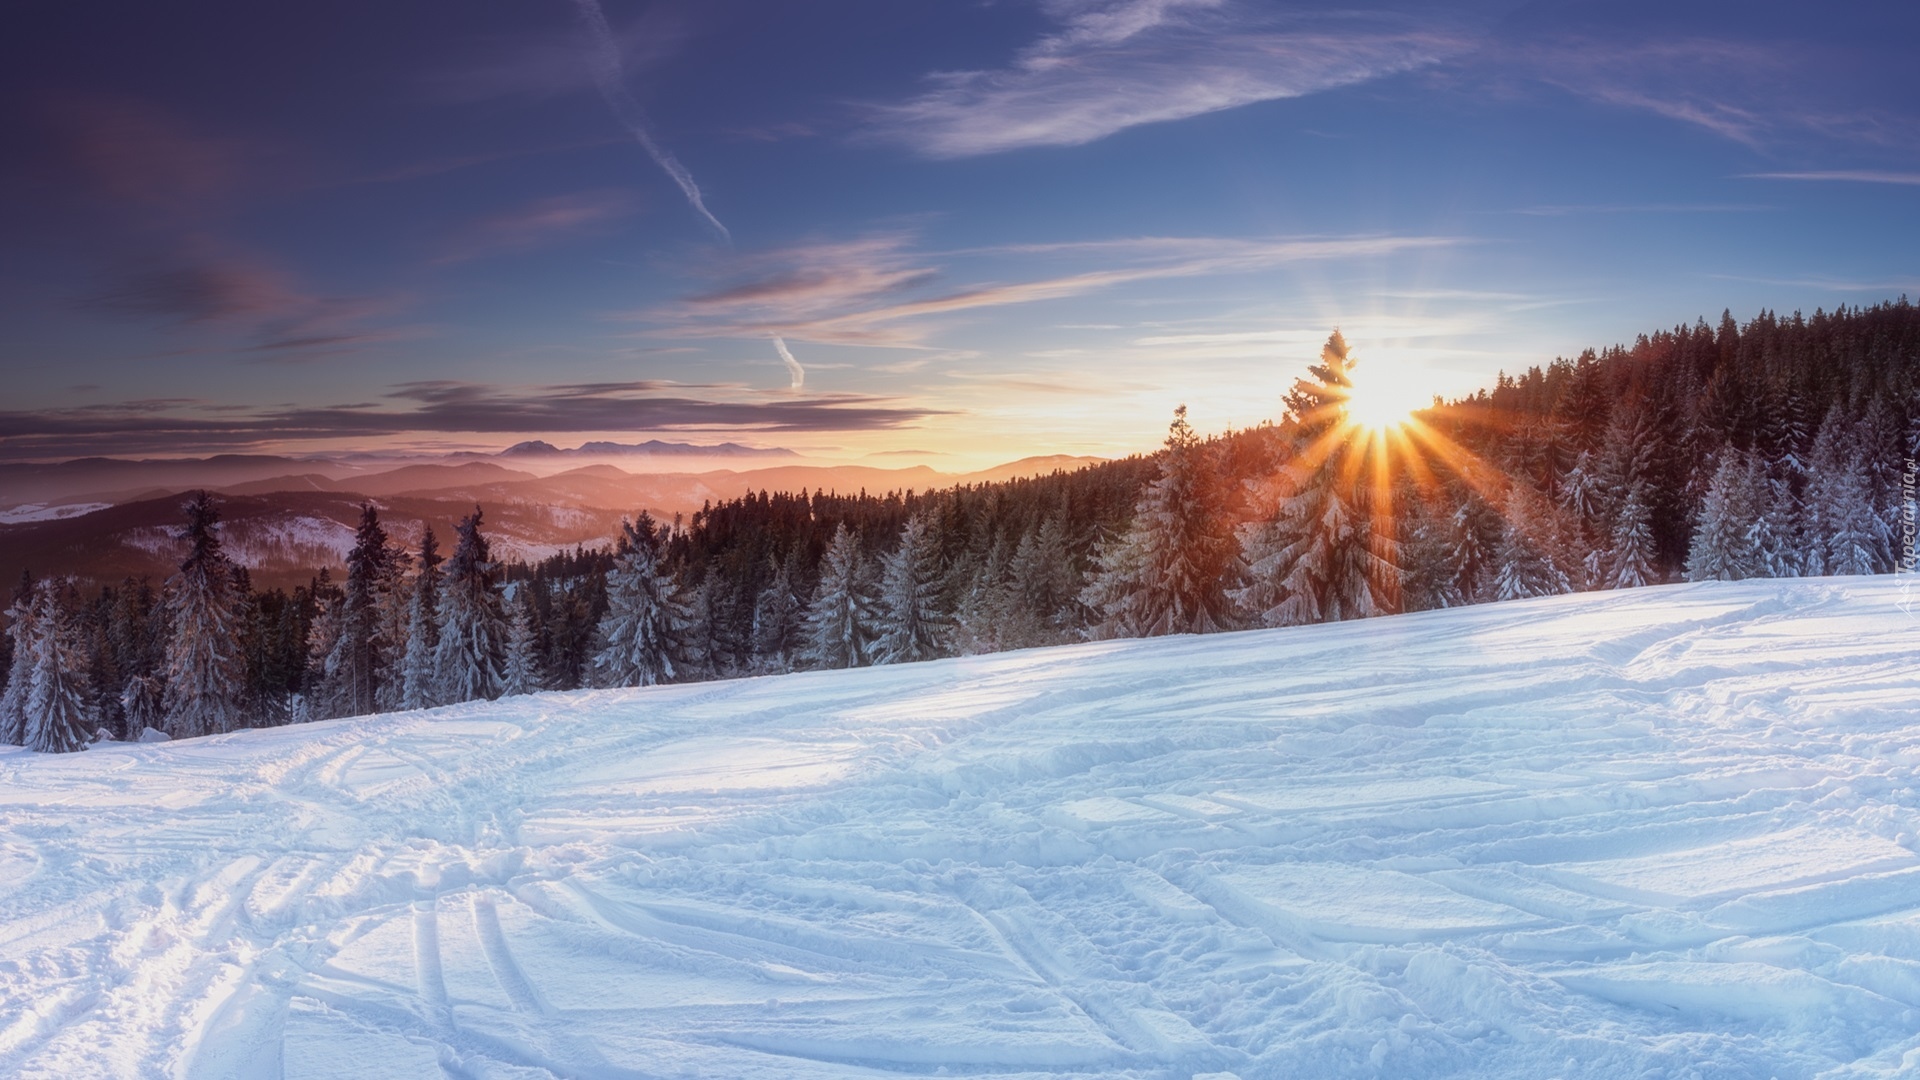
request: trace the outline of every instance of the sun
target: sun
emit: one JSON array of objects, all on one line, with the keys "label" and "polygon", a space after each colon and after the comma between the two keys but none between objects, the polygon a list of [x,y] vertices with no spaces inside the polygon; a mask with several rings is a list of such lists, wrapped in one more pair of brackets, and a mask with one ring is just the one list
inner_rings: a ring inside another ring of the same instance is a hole
[{"label": "sun", "polygon": [[1355,378],[1342,404],[1348,420],[1359,427],[1373,431],[1384,431],[1396,428],[1406,423],[1414,411],[1428,406],[1432,403],[1413,387],[1396,384],[1390,379],[1376,379],[1378,373],[1369,371]]}]

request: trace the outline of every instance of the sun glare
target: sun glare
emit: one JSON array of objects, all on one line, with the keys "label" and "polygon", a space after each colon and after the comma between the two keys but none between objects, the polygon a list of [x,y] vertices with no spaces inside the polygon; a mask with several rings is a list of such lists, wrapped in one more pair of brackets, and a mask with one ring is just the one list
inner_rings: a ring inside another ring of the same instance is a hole
[{"label": "sun glare", "polygon": [[1369,430],[1382,431],[1398,427],[1408,420],[1413,411],[1431,405],[1431,398],[1422,395],[1412,387],[1398,386],[1389,381],[1375,381],[1367,377],[1376,373],[1368,372],[1355,381],[1344,403],[1346,415],[1352,423]]}]

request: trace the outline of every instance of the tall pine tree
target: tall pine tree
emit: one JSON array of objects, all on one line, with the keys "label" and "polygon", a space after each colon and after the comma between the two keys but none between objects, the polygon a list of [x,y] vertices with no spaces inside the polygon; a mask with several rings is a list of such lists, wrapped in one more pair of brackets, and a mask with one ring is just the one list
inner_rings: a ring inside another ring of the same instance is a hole
[{"label": "tall pine tree", "polygon": [[513,603],[506,644],[501,693],[502,697],[530,694],[544,689],[541,667],[538,621],[530,595],[522,594]]},{"label": "tall pine tree", "polygon": [[679,628],[674,583],[660,571],[659,560],[661,537],[651,517],[643,512],[636,521],[623,521],[619,549],[607,578],[607,610],[600,620],[592,663],[592,684],[601,687],[649,686],[670,681],[676,675],[673,638]]},{"label": "tall pine tree", "polygon": [[12,646],[7,685],[0,693],[0,743],[17,746],[25,744],[27,721],[27,698],[31,683],[31,672],[34,664],[33,643],[35,639],[34,618],[34,590],[30,578],[23,574],[22,580],[6,613],[8,619],[7,632]]},{"label": "tall pine tree", "polygon": [[427,708],[439,703],[435,673],[435,658],[438,646],[438,611],[441,556],[438,552],[437,538],[430,525],[424,528],[417,562],[418,567],[409,592],[408,614],[405,651],[401,663],[401,691],[399,707],[403,709]]},{"label": "tall pine tree", "polygon": [[936,523],[922,513],[908,517],[896,549],[882,559],[874,662],[888,664],[931,659],[944,654],[944,633],[947,620],[939,605],[942,580]]},{"label": "tall pine tree", "polygon": [[35,594],[31,641],[32,666],[25,706],[27,720],[24,744],[28,750],[46,753],[67,753],[86,749],[98,724],[86,680],[84,655],[69,588],[49,579],[40,583]]},{"label": "tall pine tree", "polygon": [[447,561],[439,599],[439,639],[435,656],[437,696],[443,704],[498,697],[500,692],[507,629],[495,583],[497,565],[491,560],[487,541],[481,532],[482,512],[479,506],[457,525],[455,551]]},{"label": "tall pine tree", "polygon": [[370,502],[363,506],[354,546],[347,557],[348,570],[333,649],[326,661],[326,674],[331,683],[325,695],[343,717],[374,713],[384,698],[385,683],[390,678],[394,643],[388,638],[385,611],[393,584],[395,558],[375,507]]},{"label": "tall pine tree", "polygon": [[1160,473],[1137,501],[1131,526],[1118,540],[1101,548],[1098,570],[1081,598],[1100,615],[1099,632],[1104,636],[1151,636],[1180,633],[1204,633],[1235,628],[1239,622],[1226,590],[1237,581],[1240,565],[1224,490],[1208,447],[1202,444],[1187,421],[1186,406],[1177,407],[1160,460]]},{"label": "tall pine tree", "polygon": [[752,631],[752,650],[755,670],[767,673],[784,673],[792,670],[795,658],[801,648],[805,609],[795,580],[798,574],[799,552],[797,546],[783,559],[777,560],[769,556],[770,578],[755,601]]},{"label": "tall pine tree", "polygon": [[1276,479],[1271,516],[1243,527],[1240,534],[1249,583],[1234,594],[1241,608],[1260,625],[1275,626],[1359,618],[1398,611],[1400,584],[1396,542],[1385,527],[1390,507],[1374,505],[1388,495],[1373,482],[1381,464],[1373,456],[1385,449],[1348,419],[1345,406],[1353,392],[1352,371],[1356,364],[1337,329],[1323,348],[1320,360],[1290,391],[1281,430],[1291,452]]},{"label": "tall pine tree", "polygon": [[165,605],[169,630],[165,699],[167,733],[177,738],[233,731],[245,725],[246,675],[241,640],[243,624],[233,565],[223,553],[216,527],[220,516],[210,494],[201,490],[185,506],[188,522],[181,536],[189,545],[189,554],[166,587]]},{"label": "tall pine tree", "polygon": [[838,526],[822,558],[819,580],[807,611],[805,659],[813,668],[849,668],[863,666],[870,662],[874,619],[874,606],[865,558],[856,535],[843,522]]}]

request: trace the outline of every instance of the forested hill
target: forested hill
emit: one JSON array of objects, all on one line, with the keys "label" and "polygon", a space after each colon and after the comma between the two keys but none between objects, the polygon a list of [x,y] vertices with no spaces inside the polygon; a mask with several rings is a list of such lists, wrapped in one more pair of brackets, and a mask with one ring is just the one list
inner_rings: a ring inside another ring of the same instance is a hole
[{"label": "forested hill", "polygon": [[256,592],[222,550],[216,499],[195,501],[177,576],[82,596],[53,565],[19,589],[10,612],[0,737],[48,749],[77,748],[97,725],[123,737],[151,727],[179,735],[587,685],[617,686],[887,663],[1081,640],[1304,623],[1665,581],[1889,572],[1912,557],[1912,461],[1920,433],[1920,314],[1906,299],[1869,308],[1683,327],[1525,372],[1380,434],[1348,423],[1344,403],[1369,370],[1336,333],[1266,426],[1200,439],[1180,407],[1161,452],[1043,477],[914,493],[757,493],[708,505],[685,522],[630,521],[612,549],[580,550],[533,565],[503,565],[490,555],[482,506],[461,527],[444,567],[430,531],[421,550],[402,550],[367,506],[341,582],[323,574],[294,591]]},{"label": "forested hill", "polygon": [[1599,525],[1611,524],[1608,490],[1621,494],[1636,478],[1647,484],[1660,573],[1676,574],[1685,568],[1691,535],[1719,464],[1738,456],[1803,496],[1816,471],[1829,477],[1858,468],[1890,530],[1899,499],[1900,479],[1920,435],[1920,311],[1904,297],[1896,302],[1801,317],[1762,313],[1742,327],[1726,312],[1716,326],[1699,323],[1640,337],[1635,343],[1533,369],[1431,415],[1430,422],[1498,467]]}]

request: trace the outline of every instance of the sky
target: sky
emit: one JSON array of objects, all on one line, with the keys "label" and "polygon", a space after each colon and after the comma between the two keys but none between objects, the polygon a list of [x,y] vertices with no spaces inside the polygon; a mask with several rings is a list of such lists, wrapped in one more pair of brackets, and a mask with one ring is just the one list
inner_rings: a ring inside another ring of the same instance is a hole
[{"label": "sky", "polygon": [[1244,0],[757,0],[333,0],[323,5],[13,1],[0,66],[0,459],[493,449],[526,439],[732,441],[829,457],[968,468],[1040,453],[1119,455],[1153,448],[1179,403],[1203,433],[1278,418],[1281,397],[1338,326],[1373,386],[1415,403],[1677,323],[1920,297],[1920,5],[1909,3],[1263,3]]}]

